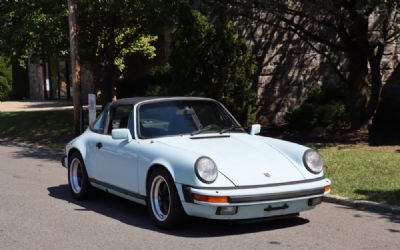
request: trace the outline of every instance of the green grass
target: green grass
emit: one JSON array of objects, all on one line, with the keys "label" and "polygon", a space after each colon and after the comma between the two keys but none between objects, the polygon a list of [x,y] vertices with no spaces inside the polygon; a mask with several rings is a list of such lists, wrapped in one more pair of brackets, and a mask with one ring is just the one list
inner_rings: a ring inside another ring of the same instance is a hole
[{"label": "green grass", "polygon": [[394,147],[382,148],[363,146],[337,146],[319,149],[320,153],[324,156],[325,162],[325,175],[332,180],[332,194],[348,197],[354,199],[359,199],[368,200],[396,205],[400,205],[400,150]]},{"label": "green grass", "polygon": [[66,143],[67,142],[74,137],[73,130],[73,110],[61,110],[59,111],[48,111],[26,112],[0,112],[0,138],[6,138],[15,142],[24,142],[37,144],[47,146],[56,149],[63,149]]}]

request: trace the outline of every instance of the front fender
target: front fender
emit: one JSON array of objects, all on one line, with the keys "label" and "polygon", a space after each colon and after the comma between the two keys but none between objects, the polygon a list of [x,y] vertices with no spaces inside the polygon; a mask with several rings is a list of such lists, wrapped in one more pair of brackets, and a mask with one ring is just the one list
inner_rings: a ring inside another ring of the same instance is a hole
[{"label": "front fender", "polygon": [[264,137],[258,136],[261,140],[277,150],[282,154],[286,156],[286,158],[292,162],[303,175],[307,178],[312,178],[321,177],[324,175],[322,170],[322,172],[318,174],[314,174],[307,170],[303,162],[303,155],[305,151],[309,149],[309,148],[302,145],[282,140],[272,138],[268,137]]},{"label": "front fender", "polygon": [[[153,166],[161,166],[167,169],[171,175],[175,183],[187,185],[195,187],[234,187],[233,183],[220,172],[215,182],[208,184],[202,182],[195,176],[194,165],[196,161],[201,155],[188,151],[181,152],[182,150],[160,144],[158,145],[154,145],[143,145],[142,152],[143,157],[139,161],[141,166],[139,170],[139,176],[143,176],[145,178],[140,178],[139,189],[140,194],[146,195],[146,190],[147,184],[146,182],[149,172]],[[147,147],[152,147],[151,150]],[[159,152],[156,154],[153,152]]]}]

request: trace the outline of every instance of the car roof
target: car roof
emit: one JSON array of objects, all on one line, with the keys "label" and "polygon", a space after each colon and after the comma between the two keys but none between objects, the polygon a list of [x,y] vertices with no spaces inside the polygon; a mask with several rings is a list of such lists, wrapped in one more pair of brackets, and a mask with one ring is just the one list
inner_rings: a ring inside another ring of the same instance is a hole
[{"label": "car roof", "polygon": [[118,99],[118,100],[112,102],[111,105],[112,106],[131,105],[135,105],[143,102],[157,100],[157,101],[170,100],[201,100],[216,101],[214,100],[209,98],[199,97],[158,97],[152,96],[150,97],[135,97]]}]

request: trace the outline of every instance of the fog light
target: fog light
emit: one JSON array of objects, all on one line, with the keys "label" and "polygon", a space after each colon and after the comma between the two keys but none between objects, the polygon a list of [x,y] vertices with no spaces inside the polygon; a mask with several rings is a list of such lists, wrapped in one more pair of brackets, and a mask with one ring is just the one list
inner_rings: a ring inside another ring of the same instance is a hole
[{"label": "fog light", "polygon": [[321,203],[322,203],[322,197],[316,197],[318,198],[313,198],[309,199],[308,204],[310,206],[315,206]]},{"label": "fog light", "polygon": [[218,207],[216,213],[218,215],[233,215],[237,213],[238,207],[234,206],[227,206],[223,207]]}]

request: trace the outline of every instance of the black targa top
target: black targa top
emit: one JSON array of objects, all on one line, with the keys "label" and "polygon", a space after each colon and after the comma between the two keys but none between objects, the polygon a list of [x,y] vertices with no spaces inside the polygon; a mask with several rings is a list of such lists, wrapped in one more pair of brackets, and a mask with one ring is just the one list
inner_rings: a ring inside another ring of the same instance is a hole
[{"label": "black targa top", "polygon": [[209,98],[199,97],[157,97],[151,96],[153,97],[135,97],[118,99],[118,100],[111,102],[111,104],[110,104],[112,107],[124,105],[131,105],[133,106],[137,104],[145,101],[154,100],[166,101],[171,100],[203,100],[214,101],[215,103],[215,100]]}]

